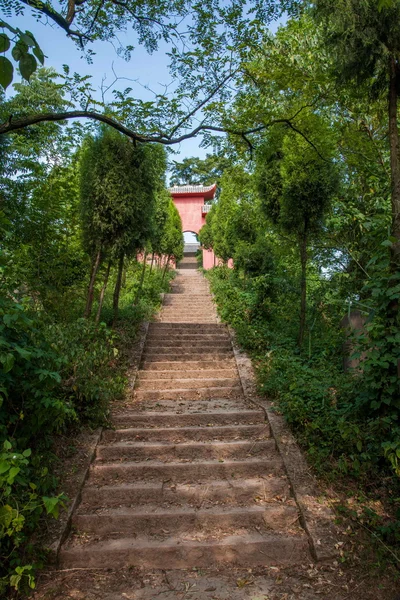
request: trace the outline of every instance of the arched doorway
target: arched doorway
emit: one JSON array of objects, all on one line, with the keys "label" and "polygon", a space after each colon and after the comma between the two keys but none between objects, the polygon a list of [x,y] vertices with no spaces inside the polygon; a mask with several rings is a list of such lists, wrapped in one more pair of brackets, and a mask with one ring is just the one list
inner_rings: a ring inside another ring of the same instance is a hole
[{"label": "arched doorway", "polygon": [[198,239],[197,233],[196,233],[192,231],[185,231],[183,232],[184,238],[184,253],[193,253],[197,252],[200,246],[200,243]]}]

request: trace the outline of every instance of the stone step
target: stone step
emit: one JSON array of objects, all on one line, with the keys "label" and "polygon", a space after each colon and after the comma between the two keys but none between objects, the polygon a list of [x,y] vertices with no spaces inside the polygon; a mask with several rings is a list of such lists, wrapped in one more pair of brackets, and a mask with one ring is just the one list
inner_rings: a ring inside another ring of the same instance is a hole
[{"label": "stone step", "polygon": [[124,507],[118,508],[106,508],[99,510],[95,513],[75,513],[72,524],[77,533],[95,534],[96,538],[134,536],[144,534],[148,536],[166,537],[171,531],[175,536],[177,533],[190,534],[201,532],[202,537],[223,529],[225,533],[238,530],[238,524],[241,529],[257,529],[260,534],[273,530],[281,532],[295,524],[298,518],[298,512],[295,506],[279,503],[273,503],[263,506],[227,507],[221,506],[199,509],[188,507],[163,509],[158,505],[148,505],[135,508]]},{"label": "stone step", "polygon": [[137,381],[136,385],[136,389],[143,390],[154,390],[185,389],[208,388],[223,387],[228,388],[241,386],[241,381],[237,378],[207,378],[205,375],[202,379],[196,378],[186,378],[186,374],[181,374],[181,378],[169,379],[170,380],[160,379],[149,379],[142,381]]},{"label": "stone step", "polygon": [[178,268],[180,270],[187,270],[191,269],[196,270],[198,269],[198,267],[197,263],[190,263],[186,264],[180,264]]},{"label": "stone step", "polygon": [[173,299],[164,300],[163,306],[163,310],[170,309],[185,311],[198,310],[207,310],[213,313],[215,312],[215,307],[212,303],[211,299],[206,298],[201,301],[192,302],[187,299],[180,299],[180,297],[178,302]]},{"label": "stone step", "polygon": [[134,392],[135,398],[137,401],[148,400],[154,401],[161,400],[187,400],[210,399],[219,395],[224,398],[229,398],[233,397],[238,398],[243,396],[243,391],[241,386],[230,385],[232,386],[218,387],[202,387],[187,389],[183,388],[159,389],[152,389],[138,390]]},{"label": "stone step", "polygon": [[162,351],[167,354],[167,350],[173,353],[178,353],[182,351],[186,354],[194,352],[201,352],[206,350],[211,352],[220,351],[232,352],[232,346],[230,342],[225,340],[221,341],[196,341],[184,340],[186,341],[178,340],[161,340],[157,339],[155,340],[148,340],[146,346],[146,352],[155,352]]},{"label": "stone step", "polygon": [[208,351],[200,352],[199,351],[193,352],[182,352],[171,354],[154,352],[152,351],[144,353],[143,360],[145,363],[158,362],[179,362],[183,363],[186,359],[189,362],[197,362],[202,361],[206,362],[221,361],[230,361],[232,365],[234,362],[232,350],[228,351],[223,351],[219,352],[216,348],[213,352]]},{"label": "stone step", "polygon": [[257,479],[244,479],[225,481],[210,481],[206,483],[197,483],[189,484],[185,483],[157,482],[129,483],[98,487],[88,485],[83,489],[81,506],[80,510],[87,511],[104,507],[132,506],[144,504],[153,504],[179,507],[190,505],[198,508],[216,504],[223,505],[237,505],[245,503],[254,503],[283,502],[290,497],[290,489],[288,481],[285,476]]},{"label": "stone step", "polygon": [[97,446],[96,461],[133,460],[196,460],[200,459],[209,460],[244,459],[248,457],[257,457],[262,454],[266,461],[277,452],[274,439],[256,440],[242,441],[211,441],[199,442],[195,441],[183,442],[177,444],[150,442],[136,442],[122,441],[107,445],[101,445]]},{"label": "stone step", "polygon": [[105,430],[102,434],[102,443],[107,443],[121,441],[146,441],[157,442],[155,441],[178,443],[184,441],[206,441],[219,440],[242,439],[252,438],[253,439],[265,439],[270,437],[270,430],[269,425],[263,423],[256,425],[236,425],[216,426],[210,427],[204,426],[157,428],[134,428],[114,430]]},{"label": "stone step", "polygon": [[254,534],[229,536],[216,540],[186,540],[179,536],[160,541],[136,538],[123,538],[100,542],[69,544],[60,551],[60,560],[63,568],[81,567],[84,563],[85,568],[98,568],[119,569],[133,566],[152,569],[179,569],[215,567],[217,565],[228,565],[240,567],[251,567],[269,565],[307,564],[310,560],[306,535],[281,535],[275,533],[266,535]]},{"label": "stone step", "polygon": [[172,332],[168,335],[165,331],[155,332],[153,331],[148,334],[146,339],[146,343],[153,341],[159,340],[160,342],[167,341],[177,341],[188,342],[186,341],[200,342],[202,341],[206,343],[213,341],[231,343],[230,338],[228,334],[224,332],[212,334],[192,333],[187,334],[181,333],[174,333]]},{"label": "stone step", "polygon": [[198,483],[203,481],[220,479],[225,480],[243,478],[266,477],[283,473],[284,469],[282,461],[278,454],[274,453],[271,457],[253,458],[248,458],[240,460],[225,460],[221,462],[217,459],[206,461],[176,462],[178,461],[165,462],[152,460],[138,462],[130,461],[107,463],[102,464],[98,462],[91,466],[89,483],[98,485],[109,484],[113,482],[135,482],[143,481],[147,482],[158,480],[189,483],[193,482]]},{"label": "stone step", "polygon": [[149,333],[153,331],[170,330],[172,329],[175,333],[182,331],[183,333],[187,333],[193,331],[205,333],[211,333],[220,331],[227,332],[227,326],[221,323],[211,324],[193,324],[191,323],[176,325],[165,323],[154,322],[149,324]]},{"label": "stone step", "polygon": [[160,323],[172,324],[176,323],[177,324],[200,324],[198,325],[207,324],[213,324],[218,322],[216,317],[204,317],[200,319],[195,317],[191,318],[184,318],[178,317],[164,316],[162,315],[158,318]]},{"label": "stone step", "polygon": [[217,378],[238,378],[238,373],[236,369],[225,369],[190,370],[174,371],[173,370],[163,371],[157,370],[156,372],[151,370],[142,370],[138,371],[137,381],[140,383],[149,380],[162,380],[181,379],[185,378],[190,379]]},{"label": "stone step", "polygon": [[207,311],[202,312],[193,310],[184,313],[174,308],[171,310],[162,310],[160,314],[160,318],[165,321],[170,318],[170,322],[216,322],[217,316]]},{"label": "stone step", "polygon": [[146,428],[153,427],[159,427],[164,428],[169,427],[208,426],[258,424],[265,422],[265,416],[263,411],[259,410],[213,410],[210,408],[209,412],[176,413],[178,412],[143,412],[129,411],[118,413],[113,416],[113,422],[117,427],[123,425],[127,427],[142,427]]},{"label": "stone step", "polygon": [[142,369],[148,371],[148,372],[158,370],[164,371],[167,370],[171,371],[192,370],[200,370],[233,368],[236,368],[236,363],[233,357],[228,357],[216,359],[213,356],[209,361],[208,359],[198,360],[189,360],[174,360],[168,363],[169,357],[165,357],[159,362],[151,360],[143,362]]},{"label": "stone step", "polygon": [[194,341],[190,342],[181,342],[174,340],[162,342],[162,343],[158,340],[154,342],[150,341],[145,345],[145,355],[160,354],[180,354],[184,355],[196,353],[220,353],[224,354],[233,352],[231,344],[226,342],[204,342],[202,341],[198,342]]}]

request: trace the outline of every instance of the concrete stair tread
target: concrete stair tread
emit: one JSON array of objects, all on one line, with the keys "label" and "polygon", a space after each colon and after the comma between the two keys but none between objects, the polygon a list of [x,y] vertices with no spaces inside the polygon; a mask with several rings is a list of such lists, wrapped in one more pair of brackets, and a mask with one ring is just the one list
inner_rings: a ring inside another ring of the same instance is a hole
[{"label": "concrete stair tread", "polygon": [[189,535],[195,535],[200,532],[204,538],[209,533],[214,535],[223,528],[224,535],[236,532],[238,528],[245,530],[255,529],[260,533],[274,530],[294,532],[298,527],[297,523],[299,515],[296,506],[277,502],[260,506],[222,506],[216,505],[200,508],[188,506],[183,507],[152,505],[141,506],[133,508],[127,507],[117,507],[97,509],[91,512],[79,512],[75,514],[73,521],[74,528],[80,532],[93,533],[98,537],[106,538],[133,534],[149,538],[156,536],[168,537],[177,533]]},{"label": "concrete stair tread", "polygon": [[[224,472],[226,480],[232,476],[231,472],[234,468],[239,466],[250,469],[251,466],[260,467],[263,475],[265,471],[274,475],[274,467],[283,465],[281,458],[277,453],[271,453],[267,461],[265,456],[232,458],[222,459],[215,457],[206,459],[200,458],[183,458],[176,460],[176,456],[163,460],[157,459],[142,460],[144,459],[117,462],[113,461],[97,461],[92,464],[91,469],[92,474],[104,472],[108,470],[117,471],[128,474],[130,469],[137,471],[141,469],[145,472],[155,471],[167,474],[167,470],[171,471],[176,468],[181,473],[184,471],[199,471],[194,467],[202,467],[206,470],[212,469],[213,475],[215,470]],[[254,472],[250,474],[254,477]],[[194,473],[193,476],[198,477]]]},{"label": "concrete stair tread", "polygon": [[155,370],[168,371],[179,371],[180,369],[197,370],[207,371],[208,369],[231,368],[236,368],[236,364],[234,360],[227,357],[224,361],[197,361],[199,360],[191,361],[176,361],[170,362],[166,361],[152,362],[146,363],[145,360],[141,370],[145,370],[149,372]]},{"label": "concrete stair tread", "polygon": [[194,502],[201,506],[209,502],[218,502],[220,506],[236,504],[243,502],[249,503],[254,501],[269,502],[284,501],[291,496],[288,481],[285,475],[271,477],[231,479],[229,481],[223,480],[209,480],[205,483],[201,482],[189,483],[175,483],[160,481],[156,482],[128,483],[117,483],[113,485],[104,485],[98,486],[88,483],[82,492],[82,510],[91,510],[91,507],[135,505],[146,504],[162,504],[166,501],[173,502],[175,506],[180,503],[185,505],[189,502]]},{"label": "concrete stair tread", "polygon": [[102,445],[98,445],[98,450],[100,451],[106,448],[120,448],[157,449],[161,449],[170,448],[174,449],[178,448],[183,449],[199,449],[205,446],[212,448],[219,449],[233,448],[238,447],[251,449],[253,447],[257,447],[257,444],[265,445],[266,448],[275,450],[275,441],[271,439],[266,441],[263,441],[242,439],[240,440],[218,441],[184,441],[178,444],[172,444],[168,441],[164,442],[157,442],[135,441],[130,442],[126,441],[113,442],[112,444]]},{"label": "concrete stair tread", "polygon": [[219,425],[245,424],[264,423],[264,414],[260,411],[248,411],[240,410],[220,411],[216,410],[208,412],[168,412],[160,410],[161,411],[125,412],[114,415],[113,420],[117,426],[124,424],[128,426],[147,426],[151,425],[155,428],[160,427],[181,427],[187,425],[209,427],[216,424]]},{"label": "concrete stair tread", "polygon": [[176,400],[183,399],[190,400],[200,398],[206,399],[212,397],[216,394],[228,398],[232,397],[239,398],[243,397],[243,391],[240,385],[235,386],[233,385],[229,387],[208,387],[186,388],[154,389],[136,389],[133,396],[138,400]]},{"label": "concrete stair tread", "polygon": [[275,441],[269,438],[260,440],[216,440],[184,441],[175,443],[155,441],[120,440],[97,446],[96,460],[95,464],[107,462],[135,460],[139,462],[145,460],[150,461],[174,461],[191,460],[195,461],[214,460],[220,461],[242,459],[262,456],[267,459],[276,453]]},{"label": "concrete stair tread", "polygon": [[139,370],[137,377],[139,384],[144,381],[152,380],[159,381],[161,380],[178,379],[185,377],[185,379],[191,379],[236,378],[238,377],[238,371],[232,368],[225,369],[211,369],[202,371],[200,370],[164,371]]},{"label": "concrete stair tread", "polygon": [[147,379],[138,382],[136,389],[141,390],[157,390],[184,389],[208,389],[218,387],[240,387],[241,383],[240,380],[234,377],[226,378],[197,378],[183,379],[182,376],[176,378],[159,380],[155,379]]},{"label": "concrete stair tread", "polygon": [[177,427],[164,428],[160,427],[147,428],[143,427],[109,430],[104,431],[102,435],[102,440],[112,441],[120,437],[124,438],[129,437],[159,437],[163,439],[168,439],[174,436],[181,438],[193,439],[197,435],[201,437],[211,436],[219,436],[222,438],[225,436],[255,436],[259,435],[264,436],[270,436],[268,424],[261,423],[253,425],[245,424],[216,426],[212,425]]},{"label": "concrete stair tread", "polygon": [[308,545],[305,535],[281,535],[274,533],[262,535],[258,534],[230,535],[219,539],[205,540],[183,539],[179,536],[161,540],[154,540],[131,538],[123,538],[98,542],[70,544],[61,551],[61,559],[65,567],[81,566],[82,562],[87,567],[121,568],[125,566],[139,566],[165,569],[215,566],[217,564],[229,564],[244,567],[249,566],[281,564],[297,564],[309,561]]}]

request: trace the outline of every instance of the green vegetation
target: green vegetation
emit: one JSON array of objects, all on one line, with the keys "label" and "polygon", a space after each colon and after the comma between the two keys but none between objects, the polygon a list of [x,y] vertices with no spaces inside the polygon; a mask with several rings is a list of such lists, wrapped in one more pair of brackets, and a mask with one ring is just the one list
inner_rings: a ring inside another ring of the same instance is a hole
[{"label": "green vegetation", "polygon": [[[399,0],[275,0],[192,3],[185,0],[162,3],[109,1],[106,9],[93,0],[63,4],[25,0],[5,0],[0,37],[0,293],[1,328],[0,417],[0,573],[2,589],[34,586],[34,571],[44,558],[28,541],[45,512],[56,517],[65,499],[54,495],[56,483],[51,475],[53,437],[71,427],[99,425],[107,420],[110,400],[123,393],[127,349],[141,320],[150,317],[168,284],[170,259],[183,256],[180,218],[165,188],[166,148],[202,132],[203,146],[215,150],[204,159],[172,161],[172,184],[219,182],[219,193],[198,238],[225,263],[233,258],[234,270],[219,266],[209,274],[222,318],[234,326],[241,344],[253,355],[261,389],[282,411],[320,473],[331,481],[340,480],[381,501],[392,518],[363,512],[370,527],[388,544],[399,544],[400,408],[400,166],[398,120],[400,13]],[[46,20],[78,46],[88,61],[94,60],[93,43],[111,42],[128,61],[138,43],[153,53],[161,41],[168,46],[173,91],[137,99],[133,86],[122,90],[118,78],[102,95],[96,92],[89,76],[71,72],[66,63],[60,75],[44,65],[43,41],[17,26],[20,15],[33,13],[33,18]],[[340,324],[346,315],[351,323],[356,309],[360,326],[347,333]],[[347,373],[342,366],[347,354],[362,362]],[[127,30],[133,43],[121,48],[117,33]],[[267,28],[279,16],[284,23],[274,35]],[[24,82],[16,83],[17,64]]]},{"label": "green vegetation", "polygon": [[[39,527],[45,514],[57,517],[65,502],[64,494],[54,495],[57,484],[52,467],[56,458],[53,447],[58,434],[73,434],[81,426],[94,427],[107,423],[111,401],[123,396],[130,349],[141,321],[151,318],[160,303],[160,293],[168,289],[171,272],[136,261],[137,254],[152,246],[158,251],[181,258],[183,246],[180,218],[165,188],[165,151],[159,146],[135,146],[120,134],[111,130],[100,130],[82,137],[80,130],[66,132],[58,126],[50,125],[29,135],[7,140],[2,153],[2,189],[5,196],[1,218],[2,233],[0,295],[0,490],[0,595],[10,588],[24,590],[35,585],[35,570],[46,559],[42,551],[30,543],[30,535]],[[35,103],[41,90],[49,91],[49,101],[62,104],[62,97],[51,72],[43,70],[34,76],[31,86],[20,86],[12,101],[16,106],[25,99]],[[47,151],[52,152],[53,162],[45,161]]]}]

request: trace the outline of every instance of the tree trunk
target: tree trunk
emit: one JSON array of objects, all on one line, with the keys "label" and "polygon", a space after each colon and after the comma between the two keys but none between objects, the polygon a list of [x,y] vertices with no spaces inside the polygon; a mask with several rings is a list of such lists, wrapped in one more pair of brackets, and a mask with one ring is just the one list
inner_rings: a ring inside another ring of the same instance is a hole
[{"label": "tree trunk", "polygon": [[84,314],[84,318],[89,318],[91,313],[93,303],[94,293],[94,288],[96,280],[97,274],[101,261],[101,256],[102,250],[101,245],[97,252],[93,258],[92,263],[91,275],[88,289],[87,298]]},{"label": "tree trunk", "polygon": [[397,110],[398,96],[397,87],[399,83],[399,69],[393,56],[389,58],[390,77],[388,110],[389,112],[389,131],[390,153],[391,183],[392,230],[392,236],[396,239],[391,248],[391,260],[392,272],[397,272],[400,268],[400,177],[399,134],[397,120]]},{"label": "tree trunk", "polygon": [[144,252],[143,260],[143,264],[140,282],[139,281],[139,286],[135,297],[134,304],[135,305],[138,303],[142,290],[145,275],[147,256],[147,252]]},{"label": "tree trunk", "polygon": [[168,255],[166,263],[164,269],[161,283],[165,282],[164,281],[167,269],[168,269],[170,258],[171,255]]},{"label": "tree trunk", "polygon": [[307,300],[306,296],[307,292],[306,271],[307,263],[307,237],[304,233],[300,238],[300,250],[301,272],[301,294],[300,317],[300,323],[298,343],[299,347],[301,348],[303,344],[305,331],[306,315],[306,304]]},{"label": "tree trunk", "polygon": [[124,252],[120,256],[118,264],[118,269],[117,278],[114,290],[113,299],[113,325],[114,327],[118,316],[119,303],[119,299],[121,287],[123,270],[124,264]]},{"label": "tree trunk", "polygon": [[149,274],[151,274],[153,267],[153,265],[155,254],[153,251],[152,256],[150,270]]},{"label": "tree trunk", "polygon": [[111,258],[108,263],[102,287],[99,298],[99,302],[98,309],[95,321],[97,325],[99,323],[104,299],[105,292],[106,290],[109,277],[111,265]]}]

